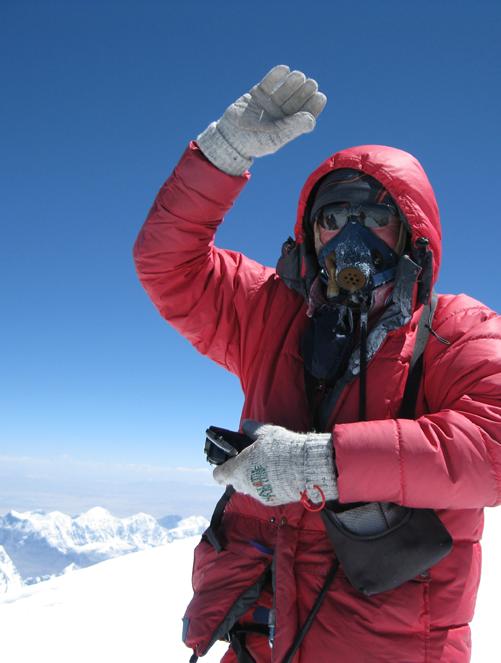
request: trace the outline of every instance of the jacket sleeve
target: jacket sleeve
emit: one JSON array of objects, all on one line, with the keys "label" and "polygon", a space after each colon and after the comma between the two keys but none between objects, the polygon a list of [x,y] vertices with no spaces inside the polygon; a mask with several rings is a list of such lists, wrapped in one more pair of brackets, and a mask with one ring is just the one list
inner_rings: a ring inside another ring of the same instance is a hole
[{"label": "jacket sleeve", "polygon": [[455,306],[447,305],[435,330],[453,343],[447,348],[431,337],[424,358],[424,394],[430,413],[413,420],[394,419],[337,425],[334,430],[334,441],[339,478],[339,492],[341,502],[372,501],[389,501],[411,507],[434,508],[476,508],[501,504],[501,318],[493,312],[471,299],[461,295],[460,299],[470,302],[468,308],[452,310]]},{"label": "jacket sleeve", "polygon": [[159,312],[169,322],[199,350],[235,374],[240,376],[244,339],[251,317],[252,296],[273,270],[258,264],[239,253],[216,248],[213,243],[214,235],[219,224],[250,177],[248,173],[238,177],[230,176],[214,167],[203,155],[196,144],[192,141],[175,169],[158,194],[135,243],[133,253],[139,279]]}]

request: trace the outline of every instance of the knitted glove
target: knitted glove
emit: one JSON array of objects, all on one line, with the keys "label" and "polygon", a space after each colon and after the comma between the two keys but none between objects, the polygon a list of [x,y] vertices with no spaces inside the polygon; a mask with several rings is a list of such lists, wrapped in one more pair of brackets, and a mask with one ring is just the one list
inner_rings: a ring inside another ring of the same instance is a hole
[{"label": "knitted glove", "polygon": [[231,105],[227,109],[219,120],[210,124],[197,138],[198,146],[207,158],[219,169],[231,175],[240,175],[252,165],[253,158],[273,153],[290,141],[304,133],[310,132],[314,129],[317,117],[323,109],[327,100],[325,95],[319,91],[315,80],[307,78],[301,71],[291,71],[287,65],[277,65],[255,86]]},{"label": "knitted glove", "polygon": [[315,498],[319,501],[319,491],[314,487],[319,485],[327,500],[337,499],[338,493],[334,465],[334,453],[331,435],[314,433],[298,434],[279,426],[267,425],[248,420],[243,423],[243,432],[256,441],[237,456],[228,460],[213,471],[214,480],[222,485],[231,484],[237,491],[248,494],[265,504],[271,506],[300,501],[302,492],[306,489],[311,500]]}]

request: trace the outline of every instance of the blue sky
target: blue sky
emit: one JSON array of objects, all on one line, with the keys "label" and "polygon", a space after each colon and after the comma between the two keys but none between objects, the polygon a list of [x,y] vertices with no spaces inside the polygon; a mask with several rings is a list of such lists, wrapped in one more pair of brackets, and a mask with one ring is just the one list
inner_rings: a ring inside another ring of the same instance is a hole
[{"label": "blue sky", "polygon": [[[275,64],[284,63],[316,79],[329,100],[315,131],[254,164],[251,181],[218,233],[218,245],[242,251],[265,264],[275,265],[282,241],[292,232],[298,193],[308,174],[327,156],[341,148],[364,143],[390,144],[418,156],[433,183],[443,218],[444,250],[439,292],[465,292],[500,310],[499,257],[501,239],[498,185],[501,45],[501,5],[496,2],[425,1],[420,3],[384,2],[216,2],[41,2],[4,0],[0,7],[1,175],[0,209],[4,252],[0,266],[3,323],[0,329],[2,376],[0,387],[0,473],[19,478],[19,489],[0,499],[0,511],[37,502],[48,503],[49,483],[63,509],[72,495],[83,494],[98,465],[117,477],[125,465],[137,472],[136,481],[151,482],[151,468],[203,467],[203,432],[208,424],[236,427],[243,398],[237,380],[198,354],[161,319],[138,284],[131,256],[132,245],[156,193],[189,142]],[[132,478],[122,472],[124,505]],[[72,484],[74,488],[58,489],[58,477]],[[172,487],[181,509],[184,492]]]}]

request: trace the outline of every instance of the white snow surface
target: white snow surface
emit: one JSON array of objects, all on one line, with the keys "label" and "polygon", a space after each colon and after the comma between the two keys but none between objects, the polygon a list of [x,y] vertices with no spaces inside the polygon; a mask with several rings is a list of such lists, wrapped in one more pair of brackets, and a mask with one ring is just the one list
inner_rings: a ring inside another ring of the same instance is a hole
[{"label": "white snow surface", "polygon": [[20,590],[23,585],[24,584],[13,563],[2,545],[0,545],[0,596],[10,592]]},{"label": "white snow surface", "polygon": [[[0,599],[1,659],[7,663],[30,663],[35,660],[50,663],[139,663],[187,663],[192,652],[181,641],[183,613],[192,596],[191,577],[193,549],[201,537],[197,536],[178,540],[164,545],[112,559],[9,593]],[[220,660],[226,648],[225,643],[216,643],[208,655],[201,659],[201,663],[214,663]]]},{"label": "white snow surface", "polygon": [[[199,540],[198,536],[177,540],[168,544],[105,561],[38,584],[10,591],[0,601],[1,660],[10,663],[31,663],[34,659],[53,663],[136,663],[140,661],[151,663],[187,663],[191,653],[181,642],[181,618],[191,597],[191,576],[193,548]],[[483,541],[484,556],[483,571],[475,618],[472,624],[473,652],[471,663],[499,663],[498,628],[498,609],[501,581],[498,570],[499,550],[501,546],[501,509],[486,509],[486,529]],[[226,648],[225,643],[217,643],[199,663],[215,663],[220,660]]]}]

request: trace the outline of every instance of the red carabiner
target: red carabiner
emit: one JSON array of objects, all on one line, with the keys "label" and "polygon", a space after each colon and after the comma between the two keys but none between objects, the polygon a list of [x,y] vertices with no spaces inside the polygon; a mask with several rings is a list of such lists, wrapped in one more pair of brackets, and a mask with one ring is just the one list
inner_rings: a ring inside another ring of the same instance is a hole
[{"label": "red carabiner", "polygon": [[318,512],[322,510],[325,506],[326,502],[325,494],[324,493],[319,485],[314,485],[313,488],[317,490],[320,494],[322,502],[318,505],[312,502],[308,495],[307,489],[306,489],[300,493],[301,497],[300,501],[303,504],[304,508],[311,512]]}]

